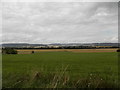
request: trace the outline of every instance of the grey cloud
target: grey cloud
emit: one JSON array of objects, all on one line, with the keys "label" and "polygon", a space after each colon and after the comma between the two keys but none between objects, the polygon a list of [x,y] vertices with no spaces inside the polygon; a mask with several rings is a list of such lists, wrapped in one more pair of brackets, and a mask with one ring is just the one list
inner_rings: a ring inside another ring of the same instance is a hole
[{"label": "grey cloud", "polygon": [[[70,2],[71,3],[64,2],[60,2],[54,3],[56,2],[34,3],[23,3],[25,2],[19,3],[15,3],[11,2],[13,3],[3,3],[3,42],[13,42],[11,41],[18,42],[39,43],[46,43],[67,42],[117,42],[117,26],[118,18],[117,3],[90,3]],[[6,38],[7,35],[10,38]]]}]

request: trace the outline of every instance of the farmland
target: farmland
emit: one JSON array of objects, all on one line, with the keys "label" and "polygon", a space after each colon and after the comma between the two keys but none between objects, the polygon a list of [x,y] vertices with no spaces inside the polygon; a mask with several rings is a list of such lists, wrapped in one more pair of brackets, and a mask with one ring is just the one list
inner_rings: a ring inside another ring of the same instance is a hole
[{"label": "farmland", "polygon": [[3,88],[16,88],[14,87],[23,88],[62,88],[60,87],[69,88],[74,88],[85,87],[83,88],[90,87],[94,88],[103,87],[117,87],[118,73],[118,53],[114,51],[105,52],[104,50],[99,52],[91,51],[93,52],[80,52],[80,50],[74,52],[74,49],[71,53],[71,51],[57,51],[59,50],[53,51],[42,51],[42,50],[38,52],[34,50],[36,52],[33,54],[21,54],[11,55],[13,54],[7,55],[2,55],[3,61]]},{"label": "farmland", "polygon": [[61,52],[65,51],[66,52],[73,52],[78,53],[76,52],[80,53],[84,53],[82,52],[87,53],[100,52],[116,52],[117,48],[108,49],[110,48],[106,49],[16,49],[18,52],[18,54],[31,54],[32,51],[37,52],[56,52],[54,51],[59,52],[57,51]]}]

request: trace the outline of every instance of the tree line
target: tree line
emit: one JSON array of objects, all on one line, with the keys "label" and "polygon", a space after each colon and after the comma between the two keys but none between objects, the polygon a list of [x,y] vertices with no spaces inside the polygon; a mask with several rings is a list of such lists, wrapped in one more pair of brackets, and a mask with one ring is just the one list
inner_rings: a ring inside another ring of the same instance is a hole
[{"label": "tree line", "polygon": [[17,51],[15,49],[11,48],[2,48],[2,54],[17,54]]}]

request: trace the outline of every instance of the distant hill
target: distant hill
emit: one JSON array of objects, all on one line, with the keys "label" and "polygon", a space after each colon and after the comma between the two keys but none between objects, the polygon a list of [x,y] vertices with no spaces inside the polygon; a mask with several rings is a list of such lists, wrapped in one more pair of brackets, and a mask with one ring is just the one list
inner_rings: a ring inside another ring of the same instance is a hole
[{"label": "distant hill", "polygon": [[98,46],[113,46],[118,47],[118,43],[93,43],[93,45]]},{"label": "distant hill", "polygon": [[73,45],[78,46],[114,46],[118,47],[118,43],[67,43],[61,44],[57,43],[55,44],[49,44],[52,45],[56,45],[69,46],[75,46]]},{"label": "distant hill", "polygon": [[29,47],[42,46],[47,46],[51,45],[56,46],[107,46],[118,47],[118,43],[60,43],[46,44],[35,44],[21,43],[6,43],[1,45],[3,46],[1,47]]},{"label": "distant hill", "polygon": [[29,47],[40,46],[45,46],[47,45],[39,44],[33,44],[21,43],[9,43],[5,44],[2,44],[2,47],[24,47],[31,46]]}]

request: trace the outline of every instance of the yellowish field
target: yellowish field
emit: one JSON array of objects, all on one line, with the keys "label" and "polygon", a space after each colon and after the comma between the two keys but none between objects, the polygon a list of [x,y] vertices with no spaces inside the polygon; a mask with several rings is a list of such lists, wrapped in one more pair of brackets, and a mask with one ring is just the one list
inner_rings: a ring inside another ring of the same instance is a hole
[{"label": "yellowish field", "polygon": [[76,52],[82,53],[83,52],[92,52],[90,53],[95,52],[116,52],[117,48],[113,49],[115,48],[111,49],[17,49],[19,55],[20,54],[30,54],[33,52],[31,51],[38,52],[50,52],[59,51],[63,51]]}]

